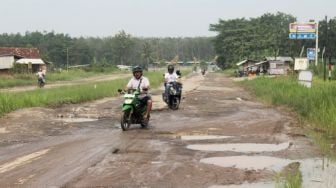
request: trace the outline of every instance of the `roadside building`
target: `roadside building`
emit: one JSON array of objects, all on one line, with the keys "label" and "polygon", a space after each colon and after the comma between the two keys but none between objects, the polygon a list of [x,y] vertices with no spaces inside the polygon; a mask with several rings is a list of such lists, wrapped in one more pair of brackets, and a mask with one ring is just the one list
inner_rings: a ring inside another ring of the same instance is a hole
[{"label": "roadside building", "polygon": [[289,71],[293,70],[294,61],[293,60],[291,57],[266,57],[264,62],[268,64],[264,67],[268,67],[268,71],[267,72],[271,75],[284,75],[288,74]]},{"label": "roadside building", "polygon": [[253,74],[256,74],[257,68],[256,64],[258,61],[247,59],[246,59],[242,61],[237,63],[236,64],[238,68],[238,76],[245,76]]},{"label": "roadside building", "polygon": [[40,56],[39,51],[37,48],[24,48],[4,47],[0,47],[0,73],[6,73],[10,72],[10,70],[14,68],[14,67],[19,69],[19,71],[24,72],[37,72],[40,68],[45,69],[46,69],[46,65],[43,61]]}]

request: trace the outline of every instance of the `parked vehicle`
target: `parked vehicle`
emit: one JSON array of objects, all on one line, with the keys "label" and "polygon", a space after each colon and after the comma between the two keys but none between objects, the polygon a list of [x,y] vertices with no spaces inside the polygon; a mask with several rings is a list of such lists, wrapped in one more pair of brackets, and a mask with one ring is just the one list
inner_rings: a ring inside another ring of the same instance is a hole
[{"label": "parked vehicle", "polygon": [[178,82],[168,82],[166,88],[167,86],[167,90],[166,92],[162,94],[163,98],[163,101],[167,104],[169,108],[173,110],[177,110],[179,107],[181,99],[182,89],[182,84]]},{"label": "parked vehicle", "polygon": [[132,123],[133,124],[140,124],[142,128],[147,128],[149,119],[145,119],[144,116],[146,112],[147,107],[147,103],[143,101],[139,98],[140,96],[140,92],[138,89],[133,91],[126,92],[119,89],[118,91],[119,93],[124,94],[124,101],[122,106],[121,123],[121,127],[123,131],[125,131],[129,129]]}]

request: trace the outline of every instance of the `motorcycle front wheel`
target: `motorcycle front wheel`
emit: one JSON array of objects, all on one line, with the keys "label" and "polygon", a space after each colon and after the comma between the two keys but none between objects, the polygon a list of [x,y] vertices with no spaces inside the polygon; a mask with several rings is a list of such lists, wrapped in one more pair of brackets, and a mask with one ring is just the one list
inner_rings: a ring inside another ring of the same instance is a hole
[{"label": "motorcycle front wheel", "polygon": [[175,96],[170,99],[172,100],[170,106],[172,110],[177,110],[179,108],[180,100],[178,97]]},{"label": "motorcycle front wheel", "polygon": [[44,87],[44,83],[42,81],[38,81],[38,86],[39,88],[43,88]]},{"label": "motorcycle front wheel", "polygon": [[121,115],[121,127],[123,131],[127,131],[129,129],[131,124],[131,120],[129,116],[130,116],[130,111],[123,111]]}]

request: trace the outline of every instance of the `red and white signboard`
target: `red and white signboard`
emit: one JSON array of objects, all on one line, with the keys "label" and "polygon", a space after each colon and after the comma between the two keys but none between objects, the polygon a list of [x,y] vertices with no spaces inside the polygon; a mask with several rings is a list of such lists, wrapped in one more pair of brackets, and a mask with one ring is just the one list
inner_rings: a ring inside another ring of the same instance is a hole
[{"label": "red and white signboard", "polygon": [[289,28],[290,33],[315,33],[316,31],[316,25],[318,24],[314,23],[290,23]]}]

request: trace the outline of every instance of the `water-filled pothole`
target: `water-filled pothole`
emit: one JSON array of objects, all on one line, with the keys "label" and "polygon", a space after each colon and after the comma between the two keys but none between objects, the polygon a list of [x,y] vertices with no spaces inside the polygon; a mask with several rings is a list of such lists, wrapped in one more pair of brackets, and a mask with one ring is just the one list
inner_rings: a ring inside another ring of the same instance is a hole
[{"label": "water-filled pothole", "polygon": [[90,118],[58,118],[57,120],[69,123],[73,123],[74,121],[74,123],[87,122],[98,121],[98,119]]},{"label": "water-filled pothole", "polygon": [[[293,160],[273,157],[265,156],[232,156],[228,157],[216,157],[200,159],[202,163],[211,164],[223,167],[231,167],[243,169],[248,169],[261,170],[265,169],[280,172],[283,168],[289,164],[296,162],[300,163],[299,169],[302,175],[302,187],[308,188],[325,187],[336,187],[336,182],[335,178],[336,174],[336,163],[326,159],[324,160],[320,158],[303,159]],[[251,184],[246,183],[239,185],[232,185],[226,186],[218,185],[210,186],[213,188],[220,187],[227,188],[263,187],[270,187],[269,183],[265,183]]]},{"label": "water-filled pothole", "polygon": [[180,139],[188,141],[191,140],[189,141],[194,140],[205,140],[220,139],[230,138],[233,136],[228,136],[212,135],[185,135],[180,137],[182,138]]},{"label": "water-filled pothole", "polygon": [[279,151],[287,149],[290,145],[290,144],[291,143],[287,142],[286,143],[276,144],[266,144],[246,143],[240,143],[220,144],[200,144],[188,145],[187,147],[188,149],[204,151],[226,151],[243,152],[247,153],[256,152],[270,152]]},{"label": "water-filled pothole", "polygon": [[302,176],[303,182],[302,187],[307,188],[325,187],[326,188],[336,187],[336,163],[327,159],[317,158],[313,158],[311,159],[305,159],[300,161],[300,170],[302,174]]},{"label": "water-filled pothole", "polygon": [[274,188],[275,186],[275,184],[271,182],[260,182],[256,183],[245,183],[238,185],[215,185],[208,187],[211,188]]},{"label": "water-filled pothole", "polygon": [[242,169],[255,170],[268,170],[279,171],[284,167],[291,163],[292,161],[288,159],[284,159],[280,158],[265,156],[229,156],[227,157],[214,157],[201,159],[201,162],[204,163],[211,164],[223,167],[230,167]]}]

